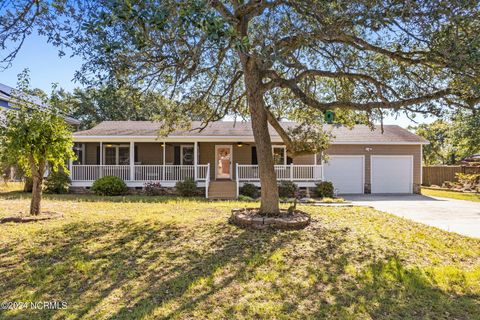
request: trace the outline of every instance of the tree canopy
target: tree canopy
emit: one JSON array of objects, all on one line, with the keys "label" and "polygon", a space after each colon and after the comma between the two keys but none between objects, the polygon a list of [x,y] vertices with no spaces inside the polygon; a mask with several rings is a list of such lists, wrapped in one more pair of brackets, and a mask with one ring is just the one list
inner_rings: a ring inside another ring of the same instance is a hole
[{"label": "tree canopy", "polygon": [[19,89],[12,94],[14,101],[14,109],[8,111],[0,126],[0,156],[3,163],[14,163],[21,168],[33,181],[32,199],[30,213],[37,216],[41,211],[41,200],[44,175],[48,164],[50,169],[56,171],[59,167],[68,172],[66,165],[68,159],[74,159],[72,136],[70,128],[61,115],[60,111],[44,100],[42,105],[38,106],[38,98],[33,95],[34,91],[28,89],[28,78],[23,78],[19,83]]},{"label": "tree canopy", "polygon": [[152,91],[142,92],[139,88],[128,86],[117,87],[111,86],[103,86],[101,87],[91,87],[83,89],[79,88],[74,89],[73,93],[69,93],[62,90],[58,94],[59,98],[58,101],[70,116],[81,121],[82,128],[88,129],[103,121],[116,120],[154,120],[160,118],[167,107],[164,104],[171,103],[160,94]]},{"label": "tree canopy", "polygon": [[[360,113],[366,122],[380,121],[385,114],[403,112],[410,116],[420,112],[441,115],[447,108],[462,108],[477,111],[480,98],[480,34],[479,3],[475,1],[455,0],[380,1],[376,0],[332,1],[269,0],[171,0],[143,1],[129,0],[33,2],[22,0],[4,11],[0,20],[0,45],[5,47],[9,40],[22,40],[24,34],[38,28],[52,43],[70,47],[87,61],[76,77],[86,83],[130,83],[145,89],[153,88],[168,96],[173,101],[181,101],[184,108],[177,108],[170,118],[178,122],[186,108],[200,114],[206,123],[232,114],[247,116],[251,119],[259,160],[259,168],[262,186],[262,212],[278,213],[278,194],[274,191],[275,177],[267,122],[279,133],[291,155],[318,151],[325,146],[320,127],[323,111],[334,110],[343,120],[353,120],[352,113]],[[300,143],[295,137],[305,137],[284,130],[277,120],[284,115],[302,120],[300,131],[308,131],[309,143]],[[4,62],[12,58],[10,53]]]},{"label": "tree canopy", "polygon": [[443,164],[455,164],[459,161],[469,156],[480,153],[480,113],[473,114],[467,111],[459,111],[449,116],[427,124],[421,124],[412,128],[419,135],[427,139],[431,143],[424,146],[423,151],[424,163],[428,165]]}]

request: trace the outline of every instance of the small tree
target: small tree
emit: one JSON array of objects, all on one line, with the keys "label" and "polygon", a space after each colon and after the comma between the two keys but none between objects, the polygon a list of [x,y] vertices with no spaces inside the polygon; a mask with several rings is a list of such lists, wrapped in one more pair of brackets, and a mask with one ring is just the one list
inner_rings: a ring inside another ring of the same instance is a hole
[{"label": "small tree", "polygon": [[53,171],[61,168],[67,172],[66,160],[74,158],[73,145],[70,129],[58,111],[44,102],[39,106],[38,101],[32,102],[36,98],[31,96],[28,88],[28,80],[23,80],[14,100],[15,109],[7,113],[4,123],[0,126],[0,146],[1,156],[25,169],[26,174],[32,178],[33,184],[30,214],[37,215],[41,213],[41,202],[44,176],[48,163]]}]

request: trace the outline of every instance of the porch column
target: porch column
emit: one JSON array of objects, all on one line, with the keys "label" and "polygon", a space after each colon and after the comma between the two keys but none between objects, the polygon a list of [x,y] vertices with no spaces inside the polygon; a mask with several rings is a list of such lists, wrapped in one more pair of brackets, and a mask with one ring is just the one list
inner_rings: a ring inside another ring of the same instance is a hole
[{"label": "porch column", "polygon": [[98,164],[100,165],[99,170],[99,178],[103,177],[103,146],[103,142],[100,141],[99,160],[100,163]]},{"label": "porch column", "polygon": [[162,177],[162,181],[165,181],[165,171],[166,155],[166,144],[164,140],[163,143],[163,164]]},{"label": "porch column", "polygon": [[198,161],[197,157],[198,153],[198,143],[196,140],[194,143],[194,180],[197,181],[197,165]]},{"label": "porch column", "polygon": [[130,150],[129,154],[130,158],[129,162],[130,166],[130,180],[133,181],[135,180],[135,170],[134,166],[135,156],[135,145],[133,141],[131,141],[130,144]]},{"label": "porch column", "polygon": [[[71,180],[72,178],[72,159],[68,159],[68,164],[69,176]],[[11,173],[10,174],[11,176]]]}]

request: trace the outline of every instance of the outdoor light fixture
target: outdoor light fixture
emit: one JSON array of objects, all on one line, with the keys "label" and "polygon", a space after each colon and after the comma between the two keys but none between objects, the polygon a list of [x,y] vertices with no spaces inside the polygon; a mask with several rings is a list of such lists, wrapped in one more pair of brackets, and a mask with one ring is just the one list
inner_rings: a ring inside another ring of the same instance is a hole
[{"label": "outdoor light fixture", "polygon": [[243,145],[243,143],[242,142],[238,142],[237,145],[237,147],[242,147]]},{"label": "outdoor light fixture", "polygon": [[374,149],[370,147],[367,147],[364,149],[368,152],[370,152]]}]

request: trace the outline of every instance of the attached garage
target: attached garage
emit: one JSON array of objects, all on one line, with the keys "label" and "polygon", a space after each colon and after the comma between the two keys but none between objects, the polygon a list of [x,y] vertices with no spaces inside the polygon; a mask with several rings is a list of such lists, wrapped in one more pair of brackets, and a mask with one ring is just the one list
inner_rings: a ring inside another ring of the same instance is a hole
[{"label": "attached garage", "polygon": [[413,156],[407,155],[371,155],[371,193],[413,193]]},{"label": "attached garage", "polygon": [[324,181],[331,181],[336,189],[337,189],[339,194],[359,194],[364,193],[364,183],[365,161],[365,157],[362,155],[330,155],[327,163],[326,161],[324,164]]}]

